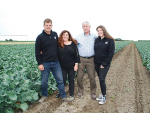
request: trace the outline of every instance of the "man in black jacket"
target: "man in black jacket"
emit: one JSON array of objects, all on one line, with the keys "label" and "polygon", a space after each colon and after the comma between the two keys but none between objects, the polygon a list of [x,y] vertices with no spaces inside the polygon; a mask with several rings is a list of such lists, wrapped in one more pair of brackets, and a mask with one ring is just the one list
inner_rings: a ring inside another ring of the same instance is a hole
[{"label": "man in black jacket", "polygon": [[[67,102],[72,100],[71,98],[67,98],[63,82],[62,70],[61,69],[60,64],[58,60],[57,49],[57,41],[58,37],[57,33],[51,30],[52,28],[52,20],[50,19],[45,19],[44,22],[44,26],[43,24],[44,29],[42,33],[37,37],[35,45],[35,49],[36,59],[38,63],[38,67],[41,72],[42,78],[41,86],[42,90],[42,97],[39,101],[40,103],[45,101],[48,97],[48,90],[47,92],[48,84],[48,80],[50,71],[52,71],[53,75],[54,76],[57,83],[58,88],[60,95],[62,99],[62,100]],[[42,51],[42,54],[39,53]]]}]

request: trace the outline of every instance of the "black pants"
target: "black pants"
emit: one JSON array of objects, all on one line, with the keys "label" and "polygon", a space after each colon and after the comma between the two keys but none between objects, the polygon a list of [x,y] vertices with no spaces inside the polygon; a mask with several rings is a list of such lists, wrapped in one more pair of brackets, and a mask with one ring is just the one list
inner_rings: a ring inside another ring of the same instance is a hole
[{"label": "black pants", "polygon": [[110,65],[103,68],[100,68],[101,64],[97,63],[95,63],[95,69],[99,78],[100,85],[102,93],[102,95],[106,95],[106,86],[105,79],[108,71],[110,67]]},{"label": "black pants", "polygon": [[68,74],[69,88],[70,96],[74,96],[74,81],[75,73],[74,69],[68,70],[66,70],[62,69],[63,77],[64,86],[66,84],[67,76]]}]

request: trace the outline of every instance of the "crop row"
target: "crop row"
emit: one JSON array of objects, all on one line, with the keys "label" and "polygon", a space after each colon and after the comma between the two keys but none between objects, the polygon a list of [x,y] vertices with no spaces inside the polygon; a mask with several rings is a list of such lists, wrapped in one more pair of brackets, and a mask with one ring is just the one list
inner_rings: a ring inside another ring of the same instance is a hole
[{"label": "crop row", "polygon": [[146,66],[149,71],[150,71],[150,41],[136,41],[134,42],[140,54],[143,61],[143,65]]},{"label": "crop row", "polygon": [[124,48],[124,47],[134,41],[116,41],[115,44],[115,53],[119,51]]}]

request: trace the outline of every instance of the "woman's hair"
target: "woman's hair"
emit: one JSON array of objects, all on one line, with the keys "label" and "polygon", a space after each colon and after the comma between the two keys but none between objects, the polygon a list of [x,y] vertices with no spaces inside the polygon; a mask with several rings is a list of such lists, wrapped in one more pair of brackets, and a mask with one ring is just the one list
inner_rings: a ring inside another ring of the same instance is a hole
[{"label": "woman's hair", "polygon": [[64,31],[63,30],[58,38],[58,47],[63,48],[64,48],[64,47],[63,34],[67,32],[69,36],[69,41],[73,41],[77,46],[77,41],[73,39],[69,31],[65,30]]},{"label": "woman's hair", "polygon": [[105,37],[109,39],[113,39],[115,43],[115,39],[109,34],[104,26],[101,25],[97,27],[96,30],[98,30],[98,28],[102,28],[103,32]]}]

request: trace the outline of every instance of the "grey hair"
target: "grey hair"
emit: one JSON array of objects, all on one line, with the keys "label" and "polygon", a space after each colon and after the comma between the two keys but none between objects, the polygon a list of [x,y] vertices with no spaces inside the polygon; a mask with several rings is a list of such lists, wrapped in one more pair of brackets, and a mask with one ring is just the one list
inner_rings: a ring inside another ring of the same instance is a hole
[{"label": "grey hair", "polygon": [[89,24],[87,25],[91,26],[89,22],[87,21],[85,21],[81,24],[83,25],[81,26]]}]

